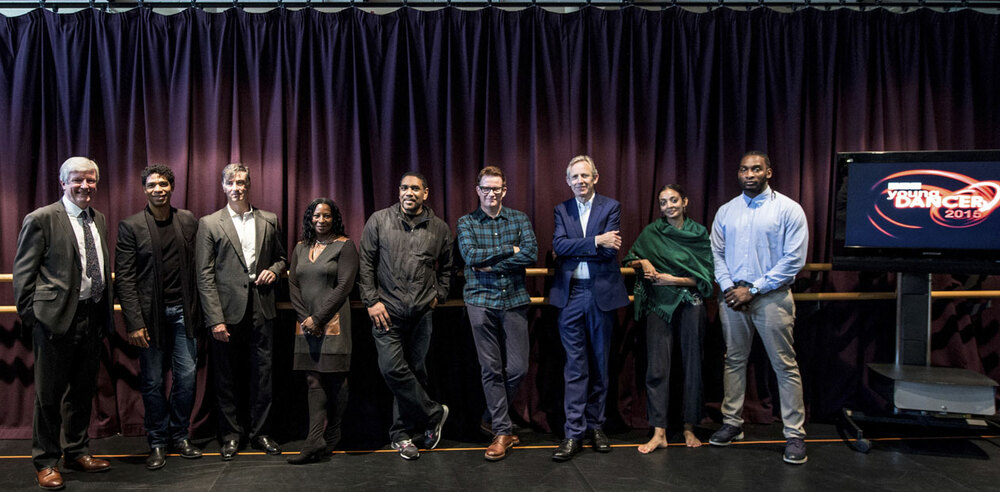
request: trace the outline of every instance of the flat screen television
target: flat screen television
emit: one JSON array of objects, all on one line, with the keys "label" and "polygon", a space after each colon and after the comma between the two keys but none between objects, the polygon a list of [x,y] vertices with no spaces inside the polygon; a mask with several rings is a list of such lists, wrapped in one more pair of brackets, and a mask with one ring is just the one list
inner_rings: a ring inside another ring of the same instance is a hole
[{"label": "flat screen television", "polygon": [[836,154],[832,262],[835,269],[846,270],[945,273],[1000,274],[1000,150],[977,151],[855,152]]}]

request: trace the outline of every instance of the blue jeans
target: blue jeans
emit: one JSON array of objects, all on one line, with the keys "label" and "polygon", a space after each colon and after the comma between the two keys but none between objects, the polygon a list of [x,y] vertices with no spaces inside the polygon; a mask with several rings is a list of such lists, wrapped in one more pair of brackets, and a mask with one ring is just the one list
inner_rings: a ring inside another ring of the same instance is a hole
[{"label": "blue jeans", "polygon": [[[154,340],[150,340],[149,347],[140,350],[141,390],[145,411],[144,424],[147,431],[150,448],[164,447],[170,442],[177,442],[187,439],[195,393],[195,384],[197,343],[195,339],[187,337],[182,306],[168,306],[166,313],[168,335],[172,335],[173,342],[171,347],[159,347]],[[169,404],[166,397],[163,377],[168,369],[173,373]]]}]

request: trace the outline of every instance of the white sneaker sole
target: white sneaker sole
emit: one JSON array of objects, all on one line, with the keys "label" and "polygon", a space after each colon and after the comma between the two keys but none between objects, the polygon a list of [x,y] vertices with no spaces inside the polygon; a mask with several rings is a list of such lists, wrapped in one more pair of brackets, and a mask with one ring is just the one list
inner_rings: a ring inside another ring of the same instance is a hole
[{"label": "white sneaker sole", "polygon": [[741,433],[736,436],[730,441],[717,441],[710,439],[709,441],[710,445],[718,446],[723,447],[727,446],[733,443],[733,442],[740,441],[744,439],[744,433]]},{"label": "white sneaker sole", "polygon": [[804,457],[800,460],[795,460],[791,459],[784,455],[783,460],[783,461],[790,464],[797,464],[795,465],[807,463],[806,462],[808,461],[808,456]]}]

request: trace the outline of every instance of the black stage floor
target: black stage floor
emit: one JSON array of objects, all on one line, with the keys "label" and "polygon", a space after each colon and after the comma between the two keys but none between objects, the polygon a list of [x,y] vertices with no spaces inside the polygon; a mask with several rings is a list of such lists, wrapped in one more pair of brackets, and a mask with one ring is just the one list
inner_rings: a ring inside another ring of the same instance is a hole
[{"label": "black stage floor", "polygon": [[[524,490],[740,490],[837,491],[860,490],[917,491],[1000,490],[1000,435],[978,436],[934,429],[906,427],[868,430],[866,436],[874,438],[872,449],[867,455],[852,450],[839,438],[834,425],[809,424],[808,463],[797,467],[782,462],[783,443],[780,424],[764,426],[746,426],[747,441],[724,448],[709,447],[706,440],[712,429],[698,429],[706,445],[694,450],[678,444],[643,457],[635,447],[645,440],[645,431],[611,434],[614,451],[601,455],[588,448],[568,463],[555,463],[549,458],[557,442],[551,434],[521,433],[522,443],[503,462],[489,463],[482,458],[485,444],[448,441],[446,436],[437,450],[423,452],[417,461],[403,461],[393,450],[338,452],[325,462],[303,466],[287,465],[284,457],[271,457],[249,449],[230,462],[220,461],[216,442],[201,442],[207,456],[193,461],[169,456],[166,467],[150,472],[143,467],[145,438],[115,437],[93,441],[93,453],[109,457],[114,467],[109,473],[92,474],[64,471],[68,490],[103,490],[163,489],[187,491],[240,490]],[[28,440],[0,440],[0,491],[36,490]],[[288,455],[297,450],[300,442],[283,443]]]}]

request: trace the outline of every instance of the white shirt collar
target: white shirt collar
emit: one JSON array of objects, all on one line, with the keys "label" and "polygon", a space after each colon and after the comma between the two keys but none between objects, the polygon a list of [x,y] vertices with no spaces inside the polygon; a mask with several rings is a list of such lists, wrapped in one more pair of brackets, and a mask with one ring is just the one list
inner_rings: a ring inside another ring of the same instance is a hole
[{"label": "white shirt collar", "polygon": [[[73,218],[79,218],[80,214],[85,210],[81,208],[64,195],[63,194],[62,201],[66,209],[69,216]],[[91,217],[94,215],[90,212],[90,206],[86,210]]]},{"label": "white shirt collar", "polygon": [[236,218],[243,219],[245,218],[247,214],[251,214],[254,210],[252,206],[250,206],[248,212],[242,214],[238,213],[232,208],[230,203],[227,202],[227,209],[229,214],[232,218]]}]

